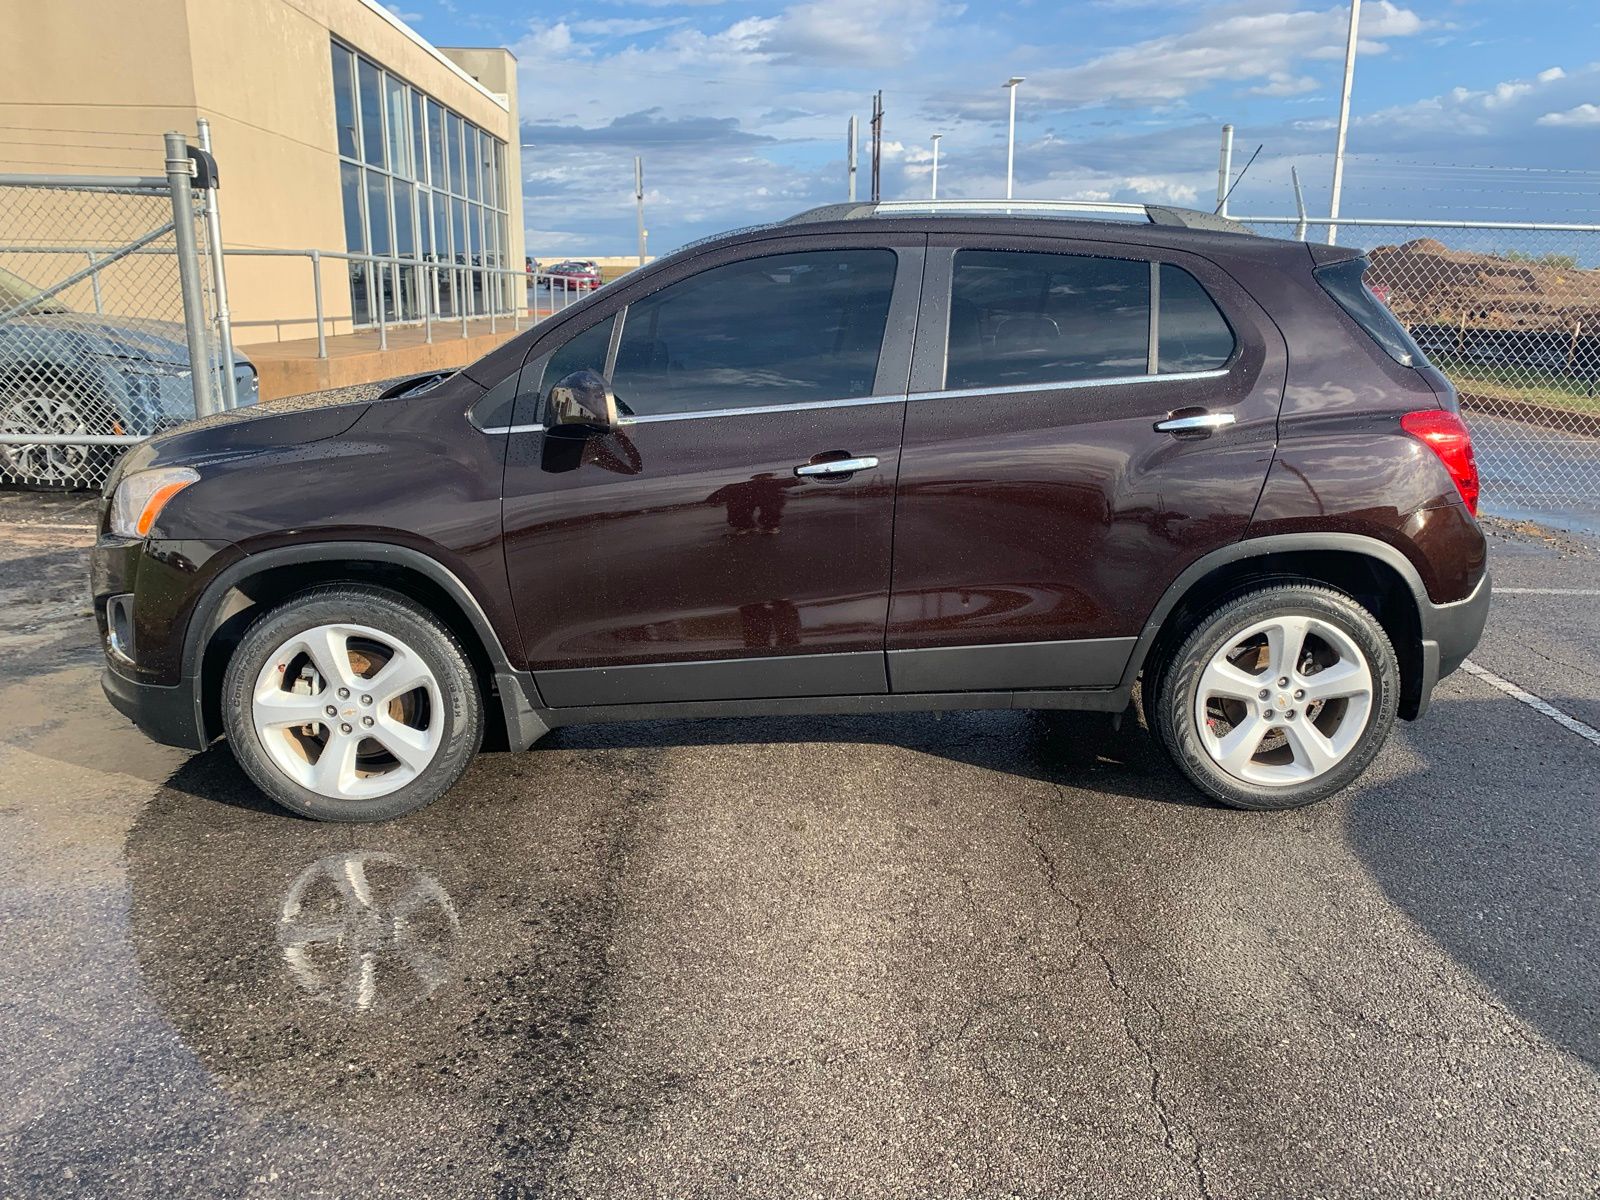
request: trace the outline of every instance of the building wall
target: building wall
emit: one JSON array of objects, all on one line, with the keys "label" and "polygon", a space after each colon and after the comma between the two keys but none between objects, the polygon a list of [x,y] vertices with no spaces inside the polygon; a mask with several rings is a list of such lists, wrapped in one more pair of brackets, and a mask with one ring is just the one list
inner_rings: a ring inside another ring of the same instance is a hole
[{"label": "building wall", "polygon": [[[329,41],[334,35],[508,144],[507,160],[520,182],[514,60],[505,50],[455,50],[466,71],[428,46],[373,0],[7,0],[0,0],[0,129],[0,172],[163,173],[162,132],[175,129],[193,136],[197,116],[209,119],[222,183],[219,206],[228,247],[345,249]],[[278,338],[280,330],[250,322],[303,317],[306,323],[281,326],[282,338],[311,337],[315,302],[307,260],[227,257],[236,340],[241,344]],[[350,304],[343,263],[324,261],[324,311],[347,331]],[[510,229],[514,263],[522,258],[521,188],[513,185]]]}]

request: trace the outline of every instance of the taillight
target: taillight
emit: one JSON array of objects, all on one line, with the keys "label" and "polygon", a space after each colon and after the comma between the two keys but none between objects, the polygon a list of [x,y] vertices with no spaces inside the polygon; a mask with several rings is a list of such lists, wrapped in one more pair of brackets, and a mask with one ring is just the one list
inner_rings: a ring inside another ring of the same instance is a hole
[{"label": "taillight", "polygon": [[1457,487],[1466,506],[1473,515],[1477,515],[1480,484],[1470,432],[1458,414],[1439,409],[1409,412],[1402,417],[1402,427],[1429,447],[1441,461]]}]

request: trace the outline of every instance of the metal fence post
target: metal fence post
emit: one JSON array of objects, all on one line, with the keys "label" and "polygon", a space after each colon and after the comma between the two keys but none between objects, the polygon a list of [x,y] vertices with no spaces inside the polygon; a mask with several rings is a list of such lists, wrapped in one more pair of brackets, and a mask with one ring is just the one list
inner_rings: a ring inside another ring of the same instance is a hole
[{"label": "metal fence post", "polygon": [[425,344],[433,344],[433,312],[436,299],[432,281],[434,277],[434,265],[430,263],[419,263],[419,293],[424,316]]},{"label": "metal fence post", "polygon": [[311,249],[310,256],[312,267],[318,351],[317,358],[324,359],[328,358],[324,318],[324,308],[321,284],[321,258],[319,249]]},{"label": "metal fence post", "polygon": [[[379,347],[380,351],[386,351],[388,347],[386,306],[384,290],[379,286],[374,289],[374,300],[378,317]],[[376,282],[382,280],[384,273],[388,273],[388,264],[374,260],[370,277]]]},{"label": "metal fence post", "polygon": [[[103,301],[98,270],[90,276],[95,311],[97,315],[103,315]],[[95,252],[91,250],[86,252],[87,259],[91,267],[96,267],[97,259]]]},{"label": "metal fence post", "polygon": [[[217,193],[217,180],[215,174],[203,194],[203,209],[210,251],[216,307],[216,324],[220,344],[219,351],[223,403],[226,408],[232,409],[238,406],[231,319],[228,299]],[[201,116],[197,120],[198,138],[202,151],[211,154],[211,141],[209,121]]]},{"label": "metal fence post", "polygon": [[191,183],[192,164],[187,154],[187,143],[183,134],[174,131],[165,134],[166,170],[173,213],[173,230],[190,365],[191,383],[197,417],[219,412],[208,364],[210,360],[205,328],[204,300],[194,228],[195,211]]},{"label": "metal fence post", "polygon": [[468,338],[468,320],[467,287],[468,283],[467,274],[464,268],[457,268],[457,307],[461,320],[462,339]]}]

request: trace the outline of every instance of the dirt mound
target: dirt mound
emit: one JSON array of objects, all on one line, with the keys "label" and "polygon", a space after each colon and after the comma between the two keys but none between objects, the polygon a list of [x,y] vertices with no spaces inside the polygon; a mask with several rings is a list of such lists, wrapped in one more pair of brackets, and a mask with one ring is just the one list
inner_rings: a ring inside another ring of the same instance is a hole
[{"label": "dirt mound", "polygon": [[1586,330],[1600,331],[1600,270],[1581,268],[1571,256],[1556,254],[1530,256],[1511,251],[1498,254],[1452,249],[1434,238],[1420,238],[1403,244],[1379,246],[1371,251],[1368,279],[1404,323],[1464,323],[1472,327],[1517,330],[1571,328],[1580,321]]}]

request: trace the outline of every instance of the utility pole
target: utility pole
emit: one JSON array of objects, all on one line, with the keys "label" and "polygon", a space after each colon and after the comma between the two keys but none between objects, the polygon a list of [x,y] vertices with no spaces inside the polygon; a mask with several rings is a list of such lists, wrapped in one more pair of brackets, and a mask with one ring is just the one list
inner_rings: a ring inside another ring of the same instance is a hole
[{"label": "utility pole", "polygon": [[932,137],[932,162],[931,193],[930,198],[936,200],[938,195],[939,144],[943,135],[935,133]]},{"label": "utility pole", "polygon": [[1006,199],[1013,198],[1014,153],[1015,139],[1016,87],[1024,81],[1025,77],[1012,76],[1003,86],[1009,90],[1009,111],[1006,186]]},{"label": "utility pole", "polygon": [[638,255],[639,265],[643,266],[646,261],[646,241],[647,237],[644,218],[644,195],[641,156],[635,156],[635,190],[638,242]]},{"label": "utility pole", "polygon": [[1358,39],[1360,0],[1351,0],[1345,64],[1338,121],[1330,206],[1329,245],[1337,242],[1337,223],[1340,207],[1345,149]]},{"label": "utility pole", "polygon": [[1231,179],[1231,164],[1234,135],[1234,127],[1230,124],[1222,125],[1217,186],[1217,201],[1214,212],[1226,216],[1226,205]]},{"label": "utility pole", "polygon": [[858,118],[854,114],[849,118],[848,127],[847,162],[848,186],[848,200],[853,203],[857,200],[857,165],[858,143]]},{"label": "utility pole", "polygon": [[881,199],[881,164],[882,130],[884,112],[883,107],[883,94],[881,89],[875,93],[872,123],[871,190],[871,200],[876,205]]}]

